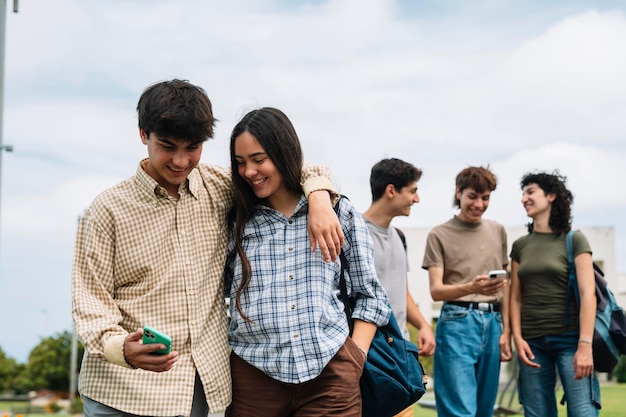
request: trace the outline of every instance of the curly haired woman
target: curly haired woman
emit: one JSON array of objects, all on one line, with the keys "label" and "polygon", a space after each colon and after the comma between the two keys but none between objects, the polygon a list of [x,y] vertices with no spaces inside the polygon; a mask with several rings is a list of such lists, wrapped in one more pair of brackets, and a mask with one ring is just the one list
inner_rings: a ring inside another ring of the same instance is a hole
[{"label": "curly haired woman", "polygon": [[513,244],[511,254],[511,325],[520,365],[519,390],[519,401],[523,404],[525,417],[554,417],[558,416],[555,389],[557,372],[564,389],[568,417],[583,417],[597,416],[600,402],[598,381],[594,373],[591,341],[593,336],[596,311],[595,291],[591,249],[586,237],[579,231],[573,235],[574,259],[580,296],[580,309],[572,298],[568,307],[568,259],[565,241],[566,234],[571,228],[571,207],[573,196],[566,186],[566,178],[557,173],[527,173],[521,180],[522,203],[532,222],[527,225],[529,234],[518,239]]}]

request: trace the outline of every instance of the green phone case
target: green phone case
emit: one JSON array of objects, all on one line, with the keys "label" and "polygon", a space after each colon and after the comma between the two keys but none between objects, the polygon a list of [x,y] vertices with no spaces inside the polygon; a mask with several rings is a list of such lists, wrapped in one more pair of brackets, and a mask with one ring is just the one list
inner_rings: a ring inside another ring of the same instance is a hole
[{"label": "green phone case", "polygon": [[143,344],[147,344],[160,343],[166,345],[166,348],[153,352],[153,354],[166,354],[170,353],[171,349],[171,338],[167,335],[151,327],[146,325],[143,329],[143,336],[142,340]]}]

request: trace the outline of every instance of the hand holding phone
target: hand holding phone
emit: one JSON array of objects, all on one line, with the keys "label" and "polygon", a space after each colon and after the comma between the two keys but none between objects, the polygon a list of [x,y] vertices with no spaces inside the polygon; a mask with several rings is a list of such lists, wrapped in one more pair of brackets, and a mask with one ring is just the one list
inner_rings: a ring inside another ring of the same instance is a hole
[{"label": "hand holding phone", "polygon": [[147,325],[143,327],[143,333],[142,344],[150,344],[157,343],[164,344],[167,348],[151,352],[154,354],[162,355],[165,354],[169,354],[171,351],[171,338],[167,335]]},{"label": "hand holding phone", "polygon": [[489,279],[504,278],[506,278],[507,274],[507,272],[508,271],[500,269],[502,270],[493,270],[489,271],[487,275],[488,275]]}]

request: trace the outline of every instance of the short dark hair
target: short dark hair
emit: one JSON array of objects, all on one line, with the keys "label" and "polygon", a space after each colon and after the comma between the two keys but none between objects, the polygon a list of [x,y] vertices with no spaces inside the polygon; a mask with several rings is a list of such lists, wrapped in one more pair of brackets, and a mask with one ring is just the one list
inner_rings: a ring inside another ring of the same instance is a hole
[{"label": "short dark hair", "polygon": [[420,169],[411,164],[396,158],[388,158],[380,161],[372,167],[370,177],[370,185],[372,197],[372,201],[376,201],[383,196],[387,185],[391,184],[398,190],[421,178],[422,172]]},{"label": "short dark hair", "polygon": [[172,79],[174,80],[158,82],[147,87],[142,94],[137,104],[138,124],[148,135],[152,132],[158,135],[170,138],[187,141],[195,144],[203,142],[213,137],[213,130],[216,120],[212,112],[212,105],[204,89],[194,85],[185,80]]},{"label": "short dark hair", "polygon": [[[540,172],[526,173],[522,178],[520,185],[522,190],[530,184],[535,184],[544,191],[545,195],[554,194],[556,198],[551,204],[549,221],[549,225],[553,232],[557,234],[566,233],[571,229],[571,206],[573,203],[573,195],[566,185],[567,179],[556,170],[552,173]],[[531,233],[534,229],[534,222],[527,223],[528,232]]]},{"label": "short dark hair", "polygon": [[497,186],[497,179],[494,173],[487,167],[479,167],[471,166],[464,169],[457,175],[455,183],[456,185],[453,201],[453,205],[458,208],[460,208],[460,201],[457,197],[457,189],[461,194],[464,189],[472,187],[477,193],[483,193],[487,191],[494,191]]}]

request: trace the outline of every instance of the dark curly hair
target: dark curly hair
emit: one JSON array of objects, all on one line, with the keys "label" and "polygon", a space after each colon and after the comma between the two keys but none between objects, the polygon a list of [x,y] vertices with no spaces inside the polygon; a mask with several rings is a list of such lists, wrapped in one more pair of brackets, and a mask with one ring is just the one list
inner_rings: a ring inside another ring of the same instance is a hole
[{"label": "dark curly hair", "polygon": [[[571,229],[571,206],[573,203],[573,195],[566,186],[566,180],[568,179],[556,170],[551,173],[543,172],[526,173],[522,178],[520,184],[522,190],[530,184],[535,184],[544,191],[545,195],[554,194],[556,198],[551,204],[549,221],[549,225],[553,232],[557,234],[566,233]],[[527,223],[528,232],[531,233],[534,229],[534,222]]]}]

